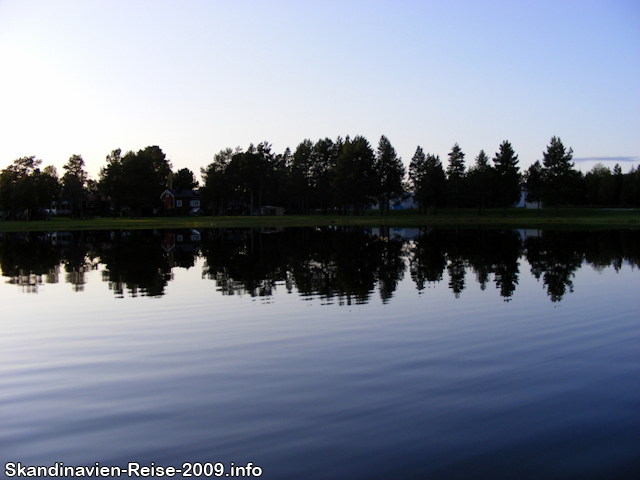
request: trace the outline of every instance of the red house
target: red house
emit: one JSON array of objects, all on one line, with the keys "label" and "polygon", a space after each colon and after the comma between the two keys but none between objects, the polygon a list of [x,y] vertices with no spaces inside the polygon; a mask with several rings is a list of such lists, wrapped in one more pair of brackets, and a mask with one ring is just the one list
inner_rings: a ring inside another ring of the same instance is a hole
[{"label": "red house", "polygon": [[200,215],[202,212],[201,207],[200,192],[191,190],[182,190],[166,189],[161,196],[161,200],[166,210],[181,215]]}]

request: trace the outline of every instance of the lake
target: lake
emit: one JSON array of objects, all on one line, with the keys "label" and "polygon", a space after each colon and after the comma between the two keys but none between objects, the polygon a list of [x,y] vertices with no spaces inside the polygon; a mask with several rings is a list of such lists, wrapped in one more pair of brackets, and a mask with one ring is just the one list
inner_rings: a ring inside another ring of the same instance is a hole
[{"label": "lake", "polygon": [[23,233],[0,234],[0,303],[0,450],[4,475],[18,474],[17,466],[120,467],[125,478],[131,461],[165,475],[168,466],[208,477],[249,475],[269,479],[391,479],[638,478],[640,459],[640,231],[563,231],[468,229],[327,228]]}]

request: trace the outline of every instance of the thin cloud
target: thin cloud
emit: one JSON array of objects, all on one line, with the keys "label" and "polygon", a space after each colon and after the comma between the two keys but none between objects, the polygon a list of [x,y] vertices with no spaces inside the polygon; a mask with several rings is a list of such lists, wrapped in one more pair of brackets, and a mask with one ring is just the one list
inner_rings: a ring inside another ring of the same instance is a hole
[{"label": "thin cloud", "polygon": [[634,156],[620,156],[618,157],[591,157],[573,158],[573,161],[578,162],[590,162],[613,163],[631,163],[640,162],[640,157]]}]

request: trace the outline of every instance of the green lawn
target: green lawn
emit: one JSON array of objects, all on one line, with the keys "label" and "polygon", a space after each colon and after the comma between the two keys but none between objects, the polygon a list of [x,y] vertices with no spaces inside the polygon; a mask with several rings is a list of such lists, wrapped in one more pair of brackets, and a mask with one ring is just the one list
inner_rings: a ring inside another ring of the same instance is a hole
[{"label": "green lawn", "polygon": [[82,219],[56,218],[46,221],[0,221],[0,232],[33,231],[60,231],[116,229],[142,229],[262,227],[326,226],[331,225],[377,227],[381,226],[398,227],[441,226],[484,226],[522,228],[547,228],[551,227],[580,228],[640,228],[640,209],[588,209],[561,209],[558,213],[553,209],[510,209],[505,216],[501,209],[489,210],[479,217],[476,210],[460,210],[458,217],[453,210],[441,210],[435,215],[420,215],[414,211],[394,211],[388,216],[382,216],[377,212],[369,212],[363,216],[317,215],[297,215],[254,217],[246,216],[224,217],[156,217],[136,219],[105,218],[97,219]]}]

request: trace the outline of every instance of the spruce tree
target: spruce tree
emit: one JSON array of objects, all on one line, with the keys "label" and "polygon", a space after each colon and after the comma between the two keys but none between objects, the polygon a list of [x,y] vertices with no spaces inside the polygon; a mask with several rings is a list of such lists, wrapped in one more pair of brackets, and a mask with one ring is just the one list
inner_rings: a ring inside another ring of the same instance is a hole
[{"label": "spruce tree", "polygon": [[458,143],[455,143],[450,153],[448,154],[449,158],[449,165],[447,169],[448,189],[454,203],[457,217],[460,199],[460,195],[465,172],[464,159],[465,154],[462,151]]},{"label": "spruce tree", "polygon": [[409,166],[409,172],[408,172],[410,188],[414,195],[414,200],[418,205],[419,210],[422,208],[426,207],[426,202],[424,197],[425,191],[423,185],[426,163],[426,157],[422,148],[418,146],[413,156]]},{"label": "spruce tree", "polygon": [[497,200],[499,204],[504,210],[505,215],[507,209],[517,203],[521,196],[521,190],[520,183],[521,177],[518,166],[518,158],[509,142],[505,140],[500,146],[499,152],[496,153],[493,159],[496,171],[497,193]]},{"label": "spruce tree", "polygon": [[576,189],[576,182],[579,178],[579,173],[575,170],[573,161],[571,162],[573,155],[572,149],[566,150],[560,138],[553,136],[546,152],[543,152],[543,186],[542,199],[545,204],[556,207],[556,214],[560,205],[567,205],[574,197]]},{"label": "spruce tree", "polygon": [[543,168],[539,161],[537,161],[529,167],[525,173],[526,191],[526,196],[525,200],[529,202],[537,202],[539,211],[542,192],[543,180]]},{"label": "spruce tree", "polygon": [[473,197],[473,201],[478,208],[478,214],[481,215],[489,202],[493,189],[494,169],[490,163],[490,159],[482,149],[476,158],[476,162],[474,166],[470,168],[468,173],[469,181],[469,186],[472,192]]},{"label": "spruce tree", "polygon": [[388,214],[391,200],[395,200],[403,197],[404,193],[404,188],[403,181],[405,173],[405,169],[401,159],[397,155],[395,150],[389,141],[387,137],[383,135],[380,139],[375,159],[374,167],[378,183],[378,190],[379,204],[382,215],[386,206]]},{"label": "spruce tree", "polygon": [[426,202],[426,206],[434,209],[434,214],[437,214],[437,208],[443,201],[446,184],[446,176],[441,162],[439,156],[431,154],[427,154],[425,164],[423,183],[423,187],[425,191],[424,196]]}]

